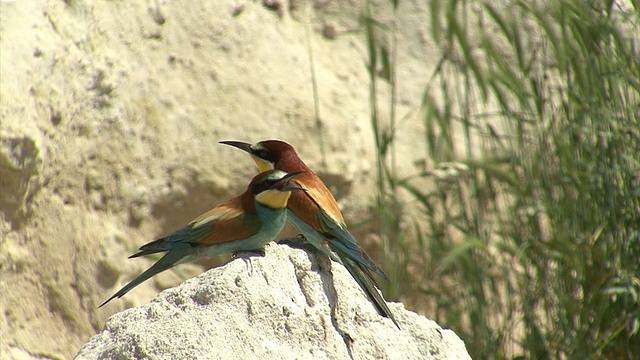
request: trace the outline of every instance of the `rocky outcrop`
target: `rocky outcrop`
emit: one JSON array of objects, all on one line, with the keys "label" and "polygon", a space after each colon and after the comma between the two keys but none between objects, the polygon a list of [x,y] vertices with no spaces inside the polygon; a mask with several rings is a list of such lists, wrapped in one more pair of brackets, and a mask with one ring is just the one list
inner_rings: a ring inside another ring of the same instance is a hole
[{"label": "rocky outcrop", "polygon": [[142,358],[203,359],[400,359],[470,359],[463,342],[450,330],[443,329],[433,321],[404,309],[401,304],[388,304],[403,328],[399,331],[390,320],[379,315],[343,267],[316,253],[273,243],[267,246],[264,257],[242,254],[225,265],[208,271],[174,288],[162,292],[151,302],[116,314],[107,320],[103,331],[92,338],[79,352],[76,359],[138,359]]}]

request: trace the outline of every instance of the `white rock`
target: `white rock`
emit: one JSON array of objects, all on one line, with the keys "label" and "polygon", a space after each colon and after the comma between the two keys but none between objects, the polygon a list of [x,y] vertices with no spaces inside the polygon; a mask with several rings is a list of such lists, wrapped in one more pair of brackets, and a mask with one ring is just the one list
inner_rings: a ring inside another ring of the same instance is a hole
[{"label": "white rock", "polygon": [[147,304],[120,312],[108,319],[102,331],[81,348],[75,359],[138,359],[142,358],[175,359],[464,359],[470,359],[464,344],[453,331],[443,329],[433,321],[404,309],[401,304],[389,303],[403,330],[397,329],[390,320],[380,316],[342,266],[321,257],[317,261],[316,254],[282,245],[269,244],[264,257],[247,254],[159,294],[157,298]]}]

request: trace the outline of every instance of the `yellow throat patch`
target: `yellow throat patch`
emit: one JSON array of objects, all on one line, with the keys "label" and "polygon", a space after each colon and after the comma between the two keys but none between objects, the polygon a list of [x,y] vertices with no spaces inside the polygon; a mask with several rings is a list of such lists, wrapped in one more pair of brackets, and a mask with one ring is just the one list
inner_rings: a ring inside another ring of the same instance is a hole
[{"label": "yellow throat patch", "polygon": [[251,155],[252,158],[259,170],[259,172],[263,172],[274,169],[274,168],[273,164],[265,160],[253,155]]},{"label": "yellow throat patch", "polygon": [[279,209],[286,208],[288,199],[292,193],[288,191],[284,192],[272,189],[260,193],[255,197],[256,201],[270,208],[275,209]]}]

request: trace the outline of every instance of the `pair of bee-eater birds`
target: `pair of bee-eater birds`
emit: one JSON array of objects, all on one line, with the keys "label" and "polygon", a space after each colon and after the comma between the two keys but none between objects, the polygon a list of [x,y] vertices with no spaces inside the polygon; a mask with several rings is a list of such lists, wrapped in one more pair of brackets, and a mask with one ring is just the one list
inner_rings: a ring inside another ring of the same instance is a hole
[{"label": "pair of bee-eater birds", "polygon": [[387,280],[387,276],[377,264],[368,256],[348,230],[335,199],[323,182],[299,157],[293,147],[285,142],[277,140],[266,140],[253,145],[237,141],[223,141],[219,142],[243,150],[251,156],[260,171],[252,180],[243,194],[217,206],[171,234],[142,246],[139,252],[129,258],[161,252],[167,253],[151,267],[126,285],[102,304],[121,297],[138,285],[151,277],[176,265],[220,254],[247,251],[260,251],[280,233],[287,220],[295,226],[311,245],[346,268],[376,308],[379,314],[392,320],[396,327],[401,328],[377,288],[373,273]]}]

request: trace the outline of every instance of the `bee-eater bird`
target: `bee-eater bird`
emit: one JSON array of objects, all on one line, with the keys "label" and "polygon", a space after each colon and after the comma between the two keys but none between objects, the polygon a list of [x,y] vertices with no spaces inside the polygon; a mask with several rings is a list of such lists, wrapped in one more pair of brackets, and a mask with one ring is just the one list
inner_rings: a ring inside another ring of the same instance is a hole
[{"label": "bee-eater bird", "polygon": [[293,180],[306,191],[293,192],[288,204],[289,211],[288,219],[312,245],[335,261],[341,263],[349,272],[376,308],[379,314],[392,320],[396,326],[401,328],[383,298],[376,288],[376,283],[372,271],[388,281],[388,276],[374,262],[359,245],[357,241],[348,230],[335,198],[319,177],[301,160],[292,146],[285,142],[277,140],[267,140],[253,144],[237,141],[221,141],[220,143],[235,147],[249,153],[260,171],[276,169],[288,172],[303,172]]},{"label": "bee-eater bird", "polygon": [[196,218],[188,224],[169,235],[142,246],[139,252],[128,257],[134,258],[155,253],[166,252],[164,256],[148,269],[130,282],[99,306],[101,307],[113,299],[121,297],[138,285],[155,275],[177,265],[203,258],[226,253],[248,251],[263,251],[265,245],[278,235],[287,221],[287,203],[292,192],[303,189],[290,181],[293,177],[301,175],[301,172],[288,173],[278,170],[269,170],[254,177],[243,194],[217,206]]}]

